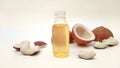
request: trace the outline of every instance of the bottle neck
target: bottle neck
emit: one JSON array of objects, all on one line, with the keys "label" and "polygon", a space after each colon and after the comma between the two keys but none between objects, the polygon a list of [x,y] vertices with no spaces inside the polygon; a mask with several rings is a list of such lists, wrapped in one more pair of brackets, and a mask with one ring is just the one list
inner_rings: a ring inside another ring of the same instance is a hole
[{"label": "bottle neck", "polygon": [[56,17],[55,20],[54,24],[66,24],[66,18],[64,17]]}]

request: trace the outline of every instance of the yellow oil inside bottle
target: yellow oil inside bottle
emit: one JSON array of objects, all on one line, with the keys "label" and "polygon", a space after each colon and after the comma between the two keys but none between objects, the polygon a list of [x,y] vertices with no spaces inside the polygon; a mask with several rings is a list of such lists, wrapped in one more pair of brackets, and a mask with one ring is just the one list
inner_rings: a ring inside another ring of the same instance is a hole
[{"label": "yellow oil inside bottle", "polygon": [[67,57],[69,54],[69,28],[67,24],[55,24],[53,25],[52,34],[52,38],[53,52],[54,56],[60,58]]}]

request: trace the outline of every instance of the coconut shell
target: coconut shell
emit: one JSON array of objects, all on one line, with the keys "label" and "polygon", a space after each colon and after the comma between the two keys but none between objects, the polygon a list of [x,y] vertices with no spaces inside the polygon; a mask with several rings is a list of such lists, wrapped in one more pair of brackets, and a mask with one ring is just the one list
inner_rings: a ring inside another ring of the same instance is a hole
[{"label": "coconut shell", "polygon": [[73,30],[72,32],[72,36],[74,40],[75,40],[77,44],[81,45],[85,45],[90,42],[93,40],[88,41],[80,39],[77,37],[76,36]]},{"label": "coconut shell", "polygon": [[90,29],[85,26],[81,24],[75,24],[72,29],[72,37],[77,44],[81,45],[85,45],[94,40],[95,39],[95,35],[94,34]]},{"label": "coconut shell", "polygon": [[70,30],[70,33],[69,38],[71,39],[69,39],[71,44],[72,42],[73,44],[72,32]]},{"label": "coconut shell", "polygon": [[95,35],[95,41],[100,41],[100,42],[105,39],[108,39],[109,37],[113,37],[113,33],[107,28],[104,27],[104,26],[100,26],[96,28],[93,30],[93,32]]}]

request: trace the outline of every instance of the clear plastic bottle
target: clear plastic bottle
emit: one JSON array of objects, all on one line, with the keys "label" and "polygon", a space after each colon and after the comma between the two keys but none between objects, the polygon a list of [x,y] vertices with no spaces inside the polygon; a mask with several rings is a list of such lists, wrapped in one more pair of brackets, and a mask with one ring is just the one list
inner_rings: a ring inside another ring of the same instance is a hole
[{"label": "clear plastic bottle", "polygon": [[55,14],[55,21],[52,28],[52,38],[53,52],[54,56],[60,58],[67,57],[69,54],[69,27],[67,23],[66,22],[65,11],[56,11]]}]

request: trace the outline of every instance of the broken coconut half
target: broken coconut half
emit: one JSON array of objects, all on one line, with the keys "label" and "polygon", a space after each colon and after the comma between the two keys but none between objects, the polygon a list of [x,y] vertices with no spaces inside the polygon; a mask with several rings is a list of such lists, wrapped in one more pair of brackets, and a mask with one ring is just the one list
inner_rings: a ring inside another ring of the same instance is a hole
[{"label": "broken coconut half", "polygon": [[94,33],[96,38],[95,37],[95,41],[100,41],[100,42],[105,39],[108,39],[110,37],[114,37],[112,31],[111,31],[107,28],[103,26],[100,26],[96,28],[92,31]]},{"label": "broken coconut half", "polygon": [[95,36],[93,32],[85,26],[81,24],[75,24],[72,29],[72,37],[75,41],[77,44],[81,45],[85,45],[95,39]]}]

